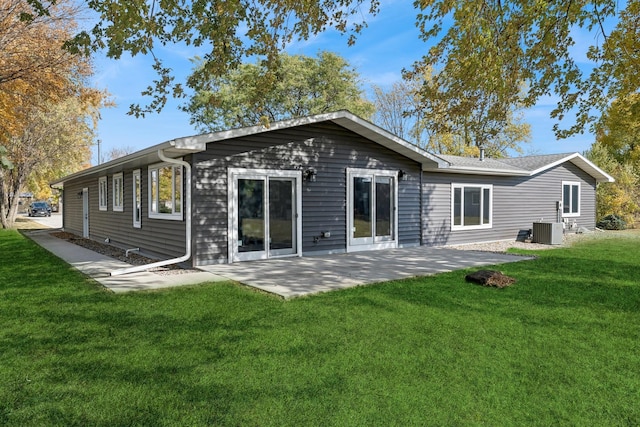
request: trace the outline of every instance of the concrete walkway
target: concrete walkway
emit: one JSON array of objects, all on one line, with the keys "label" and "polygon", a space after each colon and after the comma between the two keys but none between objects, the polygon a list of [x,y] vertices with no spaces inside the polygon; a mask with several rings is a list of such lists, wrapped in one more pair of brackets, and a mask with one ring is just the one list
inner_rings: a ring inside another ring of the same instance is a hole
[{"label": "concrete walkway", "polygon": [[56,230],[48,229],[23,233],[28,237],[47,250],[62,259],[81,272],[95,280],[112,291],[118,293],[145,290],[150,290],[197,284],[206,282],[225,281],[229,279],[204,271],[191,272],[182,274],[159,274],[152,272],[141,272],[118,276],[110,276],[110,272],[131,266],[132,265],[49,235]]},{"label": "concrete walkway", "polygon": [[532,259],[527,257],[488,252],[459,250],[443,248],[421,247],[362,252],[346,254],[287,258],[199,267],[200,271],[178,274],[163,275],[151,272],[134,273],[120,276],[110,276],[110,272],[130,265],[50,235],[52,229],[25,232],[26,236],[114,292],[158,289],[209,282],[231,280],[288,298],[380,282],[419,276],[425,276],[467,268],[501,264]]}]

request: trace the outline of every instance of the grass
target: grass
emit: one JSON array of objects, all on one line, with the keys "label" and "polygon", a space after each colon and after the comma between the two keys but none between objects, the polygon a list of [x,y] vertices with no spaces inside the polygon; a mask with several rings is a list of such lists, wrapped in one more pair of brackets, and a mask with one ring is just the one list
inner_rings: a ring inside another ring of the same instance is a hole
[{"label": "grass", "polygon": [[501,266],[501,271],[518,279],[517,284],[501,290],[464,283],[464,271],[423,278],[385,283],[286,301],[230,283],[119,295],[107,292],[13,230],[0,233],[0,426],[250,425],[269,426],[430,425],[639,425],[640,419],[640,286],[638,282],[640,239],[607,239],[578,244],[570,248],[536,252],[539,259]]}]

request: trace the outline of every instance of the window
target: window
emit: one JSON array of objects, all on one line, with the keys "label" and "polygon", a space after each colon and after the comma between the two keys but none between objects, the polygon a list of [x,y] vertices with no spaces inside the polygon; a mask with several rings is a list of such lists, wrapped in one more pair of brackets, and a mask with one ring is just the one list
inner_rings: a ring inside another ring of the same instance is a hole
[{"label": "window", "polygon": [[122,212],[124,210],[123,193],[123,173],[113,174],[112,181],[113,208],[113,212],[114,211]]},{"label": "window", "polygon": [[492,227],[492,185],[476,185],[452,184],[452,230],[488,228]]},{"label": "window", "polygon": [[149,166],[149,218],[182,220],[182,166],[177,166],[166,164]]},{"label": "window", "polygon": [[142,213],[141,200],[142,195],[141,194],[141,175],[140,170],[134,170],[133,173],[133,227],[137,228],[141,228],[141,217]]},{"label": "window", "polygon": [[580,216],[580,182],[567,182],[563,181],[562,184],[563,188],[562,192],[563,216],[565,217]]},{"label": "window", "polygon": [[104,211],[106,211],[108,202],[107,203],[108,198],[107,191],[108,191],[107,178],[106,176],[99,178],[99,210]]}]

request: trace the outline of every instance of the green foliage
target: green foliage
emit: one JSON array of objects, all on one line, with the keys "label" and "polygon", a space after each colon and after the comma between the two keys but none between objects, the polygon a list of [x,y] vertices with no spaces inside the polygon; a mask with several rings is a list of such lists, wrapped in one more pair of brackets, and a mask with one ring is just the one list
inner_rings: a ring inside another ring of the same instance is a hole
[{"label": "green foliage", "polygon": [[[329,52],[321,52],[317,58],[296,55],[292,56],[285,54],[279,55],[277,68],[273,71],[263,62],[259,64],[242,64],[238,69],[218,78],[212,74],[207,84],[207,89],[199,91],[183,109],[191,115],[191,123],[204,132],[264,124],[280,120],[299,117],[345,109],[366,118],[373,113],[374,106],[365,99],[359,84],[358,75],[342,57]],[[206,64],[201,64],[200,69],[205,68]]]},{"label": "green foliage", "polygon": [[[530,126],[522,120],[521,114],[514,108],[505,115],[503,123],[494,122],[493,126],[487,122],[488,118],[480,111],[457,118],[453,117],[457,112],[449,110],[444,97],[439,100],[425,100],[425,88],[433,83],[434,77],[428,74],[421,75],[406,73],[403,81],[395,83],[390,90],[386,91],[378,87],[374,87],[376,111],[375,119],[381,126],[395,134],[433,153],[467,156],[478,156],[480,144],[489,157],[505,157],[509,151],[522,152],[521,145],[530,141]],[[429,106],[425,107],[425,101]]]},{"label": "green foliage", "polygon": [[[276,69],[278,52],[293,41],[306,40],[330,28],[348,37],[348,44],[353,44],[356,37],[366,25],[363,16],[374,15],[378,12],[379,0],[296,1],[284,0],[237,0],[231,1],[209,0],[187,1],[183,0],[153,1],[92,0],[86,3],[98,16],[97,23],[91,28],[78,33],[65,44],[68,51],[88,55],[94,52],[105,52],[108,57],[118,59],[125,53],[132,55],[152,55],[154,59],[153,67],[158,76],[143,93],[153,98],[147,106],[131,105],[131,113],[137,116],[162,109],[168,96],[185,96],[184,82],[176,82],[171,69],[164,64],[158,53],[158,47],[175,44],[182,44],[207,50],[203,60],[203,66],[195,71],[187,80],[187,86],[197,92],[206,88],[211,76],[221,77],[251,58],[265,59],[268,69]],[[36,9],[35,14],[47,13],[49,2],[42,0],[28,0]]]},{"label": "green foliage", "polygon": [[601,229],[608,230],[626,230],[626,222],[618,215],[612,214],[606,216],[597,222],[597,227]]},{"label": "green foliage", "polygon": [[597,133],[597,140],[611,155],[615,161],[621,164],[630,164],[640,176],[640,93],[634,93],[624,98],[614,100],[598,122]]},{"label": "green foliage", "polygon": [[8,151],[7,150],[4,146],[0,145],[0,168],[9,170],[13,168],[13,164],[9,158],[7,156]]},{"label": "green foliage", "polygon": [[[640,15],[640,0],[630,0],[621,6],[610,0],[594,0],[585,2],[500,0],[480,1],[469,0],[454,2],[446,0],[414,1],[419,10],[418,23],[424,41],[435,43],[414,67],[414,73],[422,74],[426,68],[438,70],[433,83],[424,89],[425,101],[437,100],[436,105],[444,103],[451,117],[463,117],[480,109],[489,122],[502,123],[511,105],[533,106],[540,97],[555,93],[560,100],[551,117],[561,120],[570,112],[576,112],[576,120],[565,129],[560,129],[558,123],[553,127],[559,137],[582,131],[588,123],[594,121],[593,109],[605,110],[610,100],[636,92],[640,86],[640,78],[636,71],[640,65],[640,40],[637,23]],[[583,73],[572,51],[577,41],[574,37],[578,31],[588,32],[595,44],[589,47],[588,58],[595,67],[589,74]],[[522,93],[523,83],[527,90]]]},{"label": "green foliage", "polygon": [[616,182],[599,184],[597,190],[597,217],[601,218],[611,214],[619,214],[628,226],[633,226],[640,214],[640,122],[640,95],[635,94],[628,97],[614,101],[598,123],[598,129],[596,141],[586,154],[589,159],[598,165],[615,178]]},{"label": "green foliage", "polygon": [[537,252],[538,259],[501,266],[500,270],[519,281],[508,289],[489,289],[464,282],[465,271],[349,289],[285,301],[228,282],[163,291],[116,294],[105,291],[15,231],[0,230],[0,254],[11,253],[11,262],[0,262],[0,342],[0,424],[5,426],[46,425],[186,425],[193,426],[234,425],[286,426],[444,425],[638,425],[640,421],[637,392],[640,388],[639,330],[640,316],[640,287],[636,276],[640,239],[604,239],[569,248]]}]

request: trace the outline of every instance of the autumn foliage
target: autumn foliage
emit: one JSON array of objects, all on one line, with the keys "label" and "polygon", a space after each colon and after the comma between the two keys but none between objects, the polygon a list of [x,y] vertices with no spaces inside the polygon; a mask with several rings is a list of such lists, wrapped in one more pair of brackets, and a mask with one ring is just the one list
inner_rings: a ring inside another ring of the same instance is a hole
[{"label": "autumn foliage", "polygon": [[37,14],[26,0],[0,0],[0,145],[6,148],[6,155],[14,167],[0,169],[0,219],[4,228],[11,227],[15,219],[18,205],[18,196],[25,190],[28,183],[42,183],[59,175],[73,172],[87,163],[90,155],[90,146],[98,116],[98,109],[104,101],[105,94],[88,86],[87,79],[92,71],[88,58],[70,53],[63,48],[65,41],[72,37],[76,30],[75,18],[79,12],[71,0],[58,1],[48,6],[48,14]]}]

